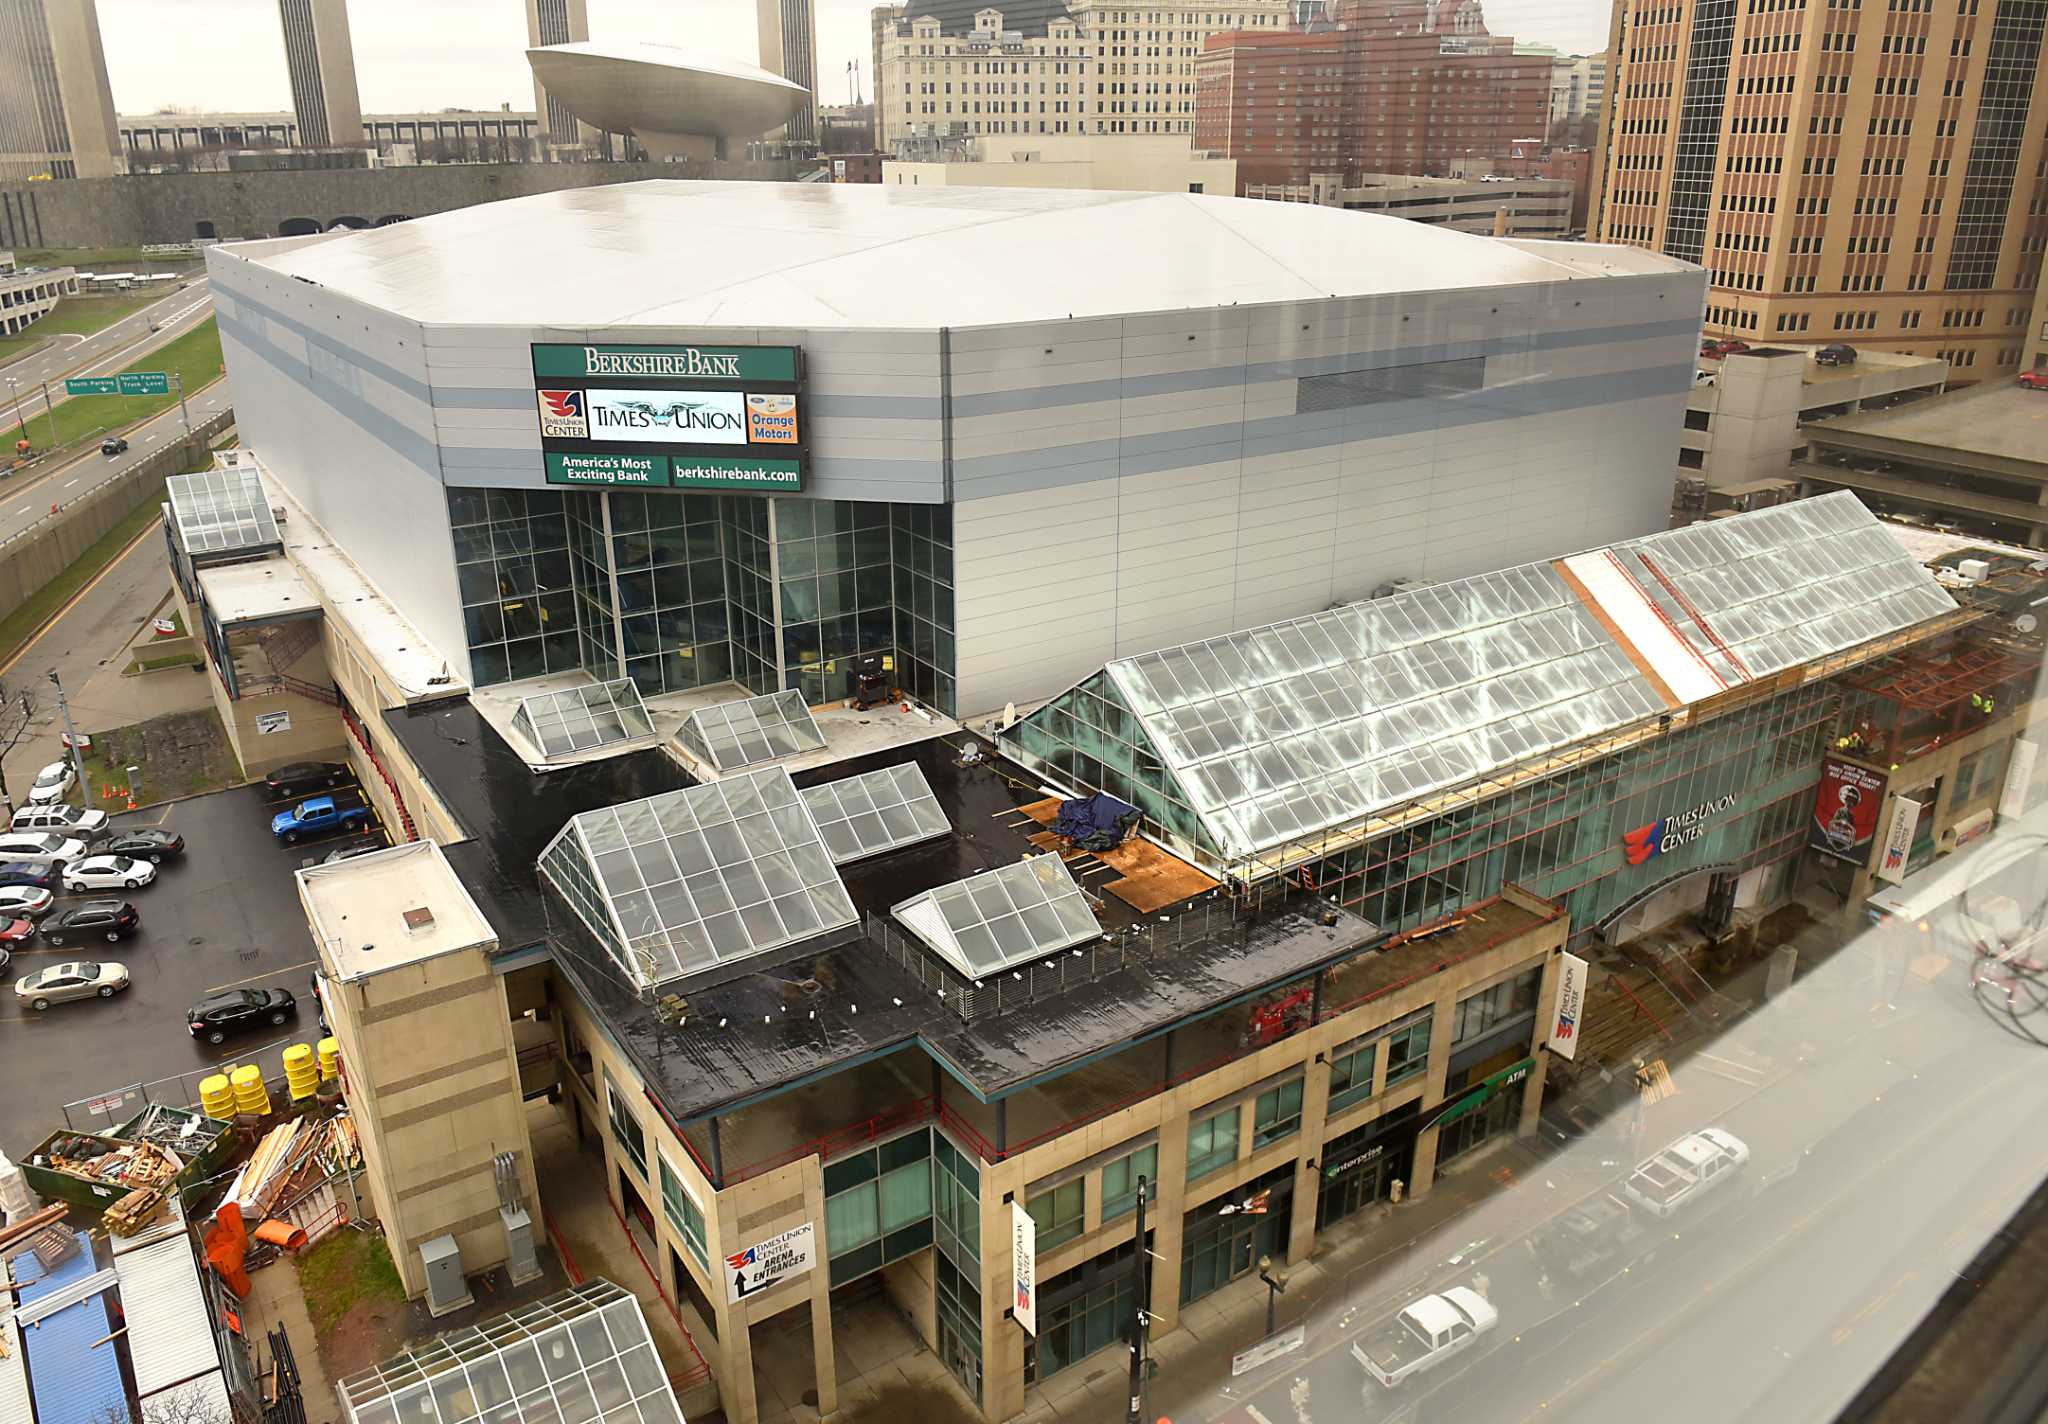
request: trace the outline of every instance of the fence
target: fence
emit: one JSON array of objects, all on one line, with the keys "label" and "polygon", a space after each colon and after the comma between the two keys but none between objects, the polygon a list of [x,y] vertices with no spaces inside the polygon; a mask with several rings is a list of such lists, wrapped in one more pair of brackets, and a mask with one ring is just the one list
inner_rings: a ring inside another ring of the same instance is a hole
[{"label": "fence", "polygon": [[[103,1133],[133,1117],[152,1104],[183,1108],[199,1107],[198,1084],[206,1077],[231,1074],[241,1062],[232,1062],[193,1070],[174,1076],[114,1089],[65,1104],[62,1109],[68,1129],[76,1132]],[[264,1047],[261,1053],[288,1041],[281,1039]]]},{"label": "fence", "polygon": [[127,470],[69,501],[58,501],[50,512],[0,542],[0,608],[17,608],[66,569],[129,514],[151,499],[160,499],[164,478],[185,470],[193,461],[210,461],[209,440],[233,425],[232,409],[196,424],[190,434],[144,458]]}]

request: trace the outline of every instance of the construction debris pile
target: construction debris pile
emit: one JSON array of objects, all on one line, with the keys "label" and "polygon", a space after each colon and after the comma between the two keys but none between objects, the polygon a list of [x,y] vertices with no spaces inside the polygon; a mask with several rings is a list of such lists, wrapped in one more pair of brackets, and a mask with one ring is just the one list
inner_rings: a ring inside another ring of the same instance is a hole
[{"label": "construction debris pile", "polygon": [[[62,1223],[69,1209],[65,1203],[55,1203],[0,1228],[0,1262],[10,1257],[24,1244],[34,1253],[46,1274],[81,1249],[77,1232],[66,1229]],[[0,1277],[4,1277],[7,1268],[0,1265]]]},{"label": "construction debris pile", "polygon": [[133,1141],[114,1147],[107,1138],[61,1133],[51,1138],[33,1164],[83,1181],[125,1189],[105,1211],[104,1224],[111,1235],[126,1237],[137,1233],[157,1218],[184,1165],[183,1159],[169,1149],[147,1141]]},{"label": "construction debris pile", "polygon": [[360,1145],[353,1119],[345,1114],[324,1120],[294,1119],[281,1124],[263,1137],[228,1190],[223,1206],[233,1205],[245,1222],[255,1223],[255,1239],[296,1247],[301,1241],[284,1239],[290,1232],[265,1233],[264,1226],[279,1219],[297,1228],[305,1240],[317,1240],[348,1220],[330,1186],[330,1179],[355,1171],[361,1164]]}]

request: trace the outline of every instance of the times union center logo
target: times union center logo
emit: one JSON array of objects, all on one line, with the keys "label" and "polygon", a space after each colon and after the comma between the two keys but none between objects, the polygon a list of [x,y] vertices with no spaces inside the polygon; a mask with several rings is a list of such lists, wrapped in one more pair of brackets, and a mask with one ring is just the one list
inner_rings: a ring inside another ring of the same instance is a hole
[{"label": "times union center logo", "polygon": [[546,438],[589,438],[584,391],[579,390],[560,390],[542,389],[537,392],[542,436]]}]

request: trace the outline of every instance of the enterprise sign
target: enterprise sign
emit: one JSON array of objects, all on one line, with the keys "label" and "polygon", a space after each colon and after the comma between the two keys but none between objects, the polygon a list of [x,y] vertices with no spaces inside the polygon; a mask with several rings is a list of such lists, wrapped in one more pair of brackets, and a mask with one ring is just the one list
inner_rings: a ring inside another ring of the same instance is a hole
[{"label": "enterprise sign", "polygon": [[804,448],[800,404],[801,363],[798,348],[536,344],[531,347],[539,435],[549,484],[606,487],[691,487],[799,492],[803,487]]}]

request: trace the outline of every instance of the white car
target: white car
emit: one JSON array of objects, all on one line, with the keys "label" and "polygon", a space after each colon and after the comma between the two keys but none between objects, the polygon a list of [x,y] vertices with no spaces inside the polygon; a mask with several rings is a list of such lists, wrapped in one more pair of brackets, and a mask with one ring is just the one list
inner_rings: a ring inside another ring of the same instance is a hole
[{"label": "white car", "polygon": [[1746,1144],[1723,1129],[1708,1127],[1682,1137],[1636,1168],[1622,1186],[1629,1203],[1657,1217],[1669,1218],[1736,1176],[1750,1159]]},{"label": "white car", "polygon": [[25,856],[67,861],[79,859],[87,854],[87,847],[84,841],[51,832],[12,832],[0,836],[0,860]]},{"label": "white car", "polygon": [[63,963],[47,967],[17,980],[13,988],[19,1002],[38,1011],[44,1010],[52,1003],[94,997],[109,998],[129,985],[129,975],[124,965],[116,962],[85,962]]},{"label": "white car", "polygon": [[120,855],[94,855],[67,865],[62,878],[67,891],[82,891],[119,888],[137,888],[151,883],[156,878],[157,868],[154,864]]},{"label": "white car", "polygon": [[16,832],[54,831],[81,838],[101,835],[107,831],[111,819],[105,811],[74,806],[66,803],[24,805],[15,811],[10,829]]},{"label": "white car", "polygon": [[23,919],[38,919],[50,910],[54,897],[50,890],[31,886],[0,887],[0,921]]},{"label": "white car", "polygon": [[45,804],[61,800],[75,783],[75,775],[69,762],[61,761],[46,765],[38,773],[27,795],[29,804]]}]

